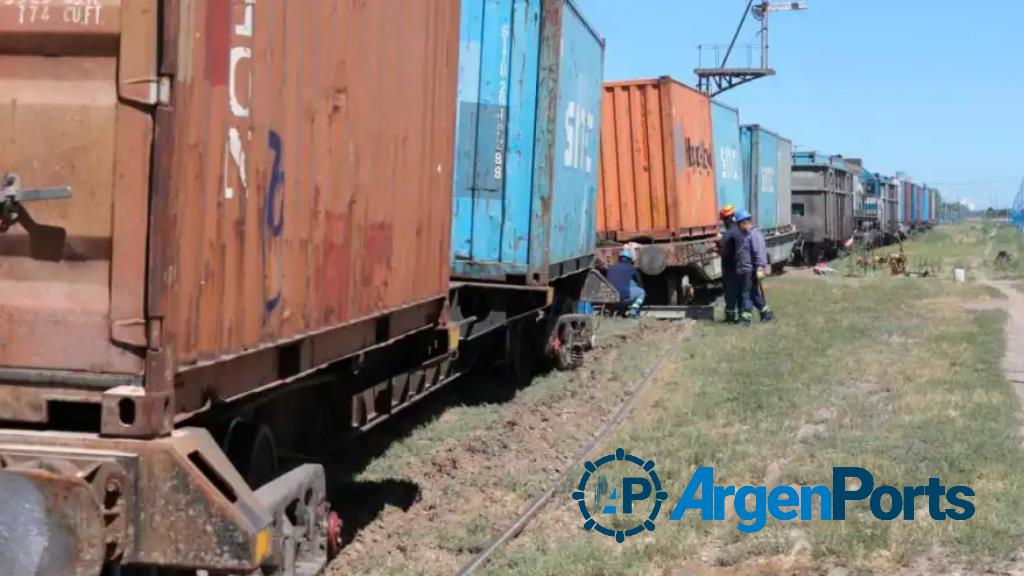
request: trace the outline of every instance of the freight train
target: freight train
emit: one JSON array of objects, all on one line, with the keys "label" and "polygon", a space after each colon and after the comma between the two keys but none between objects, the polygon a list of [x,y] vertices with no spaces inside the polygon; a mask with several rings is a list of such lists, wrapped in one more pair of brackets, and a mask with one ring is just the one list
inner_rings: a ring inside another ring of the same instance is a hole
[{"label": "freight train", "polygon": [[910,180],[869,177],[838,157],[792,154],[790,141],[756,125],[740,126],[738,112],[670,78],[603,84],[604,42],[571,0],[464,0],[295,3],[282,0],[123,0],[54,8],[22,2],[0,4],[0,130],[6,137],[0,156],[0,264],[6,289],[0,308],[0,564],[12,574],[315,574],[338,549],[343,520],[330,511],[325,468],[304,456],[369,429],[478,366],[501,362],[516,385],[529,378],[541,357],[562,368],[577,367],[594,332],[585,301],[606,298],[594,266],[631,249],[652,290],[671,303],[687,299],[690,284],[714,284],[722,272],[715,248],[720,204],[751,210],[767,234],[774,264],[784,265],[800,240],[838,247],[855,227],[854,178],[864,187],[860,216],[887,231],[928,226],[939,198]]},{"label": "freight train", "polygon": [[206,570],[212,573],[314,574],[340,546],[341,520],[330,511],[324,467],[292,458],[374,426],[482,362],[501,361],[521,380],[545,351],[563,369],[577,366],[590,341],[591,318],[573,312],[594,257],[597,161],[604,44],[571,2],[379,1],[333,6],[317,3],[166,0],[92,4],[74,18],[9,3],[0,7],[0,72],[8,81],[2,102],[4,223],[0,246],[7,296],[0,305],[5,330],[0,355],[0,565],[13,574],[123,574]]}]

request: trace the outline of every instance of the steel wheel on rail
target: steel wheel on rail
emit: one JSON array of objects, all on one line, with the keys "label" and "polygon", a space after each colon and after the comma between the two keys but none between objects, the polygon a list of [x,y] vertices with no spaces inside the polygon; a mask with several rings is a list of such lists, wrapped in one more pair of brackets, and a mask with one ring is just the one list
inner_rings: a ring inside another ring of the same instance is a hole
[{"label": "steel wheel on rail", "polygon": [[237,418],[229,425],[222,447],[229,459],[253,490],[278,477],[278,460],[275,440],[269,427],[264,424],[256,424],[247,419]]}]

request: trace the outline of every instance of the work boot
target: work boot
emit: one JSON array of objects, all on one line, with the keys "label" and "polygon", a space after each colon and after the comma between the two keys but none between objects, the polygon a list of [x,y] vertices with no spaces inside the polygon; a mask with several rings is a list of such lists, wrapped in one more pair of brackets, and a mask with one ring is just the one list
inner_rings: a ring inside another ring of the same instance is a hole
[{"label": "work boot", "polygon": [[760,312],[760,317],[762,322],[771,322],[775,320],[775,316],[773,311],[767,307]]}]

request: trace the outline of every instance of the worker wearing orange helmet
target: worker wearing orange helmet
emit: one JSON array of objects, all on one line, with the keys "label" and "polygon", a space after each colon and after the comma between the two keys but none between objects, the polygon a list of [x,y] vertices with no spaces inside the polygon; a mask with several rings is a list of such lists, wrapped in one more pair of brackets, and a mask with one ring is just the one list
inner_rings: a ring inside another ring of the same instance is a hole
[{"label": "worker wearing orange helmet", "polygon": [[734,224],[736,212],[736,207],[730,204],[722,207],[719,215],[725,229],[719,240],[719,254],[721,258],[722,270],[722,281],[724,292],[726,322],[734,323],[739,321],[739,310],[742,285],[736,269],[736,254],[745,246],[746,238],[740,228]]}]

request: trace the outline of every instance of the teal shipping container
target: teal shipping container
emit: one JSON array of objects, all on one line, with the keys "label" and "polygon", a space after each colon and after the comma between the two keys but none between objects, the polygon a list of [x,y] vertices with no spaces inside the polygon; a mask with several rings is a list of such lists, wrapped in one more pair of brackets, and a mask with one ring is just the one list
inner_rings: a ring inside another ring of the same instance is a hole
[{"label": "teal shipping container", "polygon": [[571,0],[463,0],[462,6],[452,238],[452,277],[540,285],[587,269],[592,264],[595,242],[600,113],[602,94],[604,43]]},{"label": "teal shipping container", "polygon": [[923,222],[930,223],[935,221],[935,201],[934,203],[935,191],[931,188],[925,187],[922,193],[922,202],[923,206],[922,219]]},{"label": "teal shipping container", "polygon": [[[747,199],[747,205],[754,216],[757,227],[766,230],[773,230],[791,223],[790,205],[791,201],[791,173],[789,160],[792,149],[791,142],[757,125],[748,125],[741,128],[741,144],[744,172],[744,189]],[[780,210],[780,201],[785,202],[785,206]],[[780,212],[784,212],[784,217],[780,218]]]},{"label": "teal shipping container", "polygon": [[712,128],[715,159],[715,176],[718,208],[730,204],[738,210],[749,210],[743,175],[743,157],[741,151],[739,111],[716,101],[712,101]]}]

